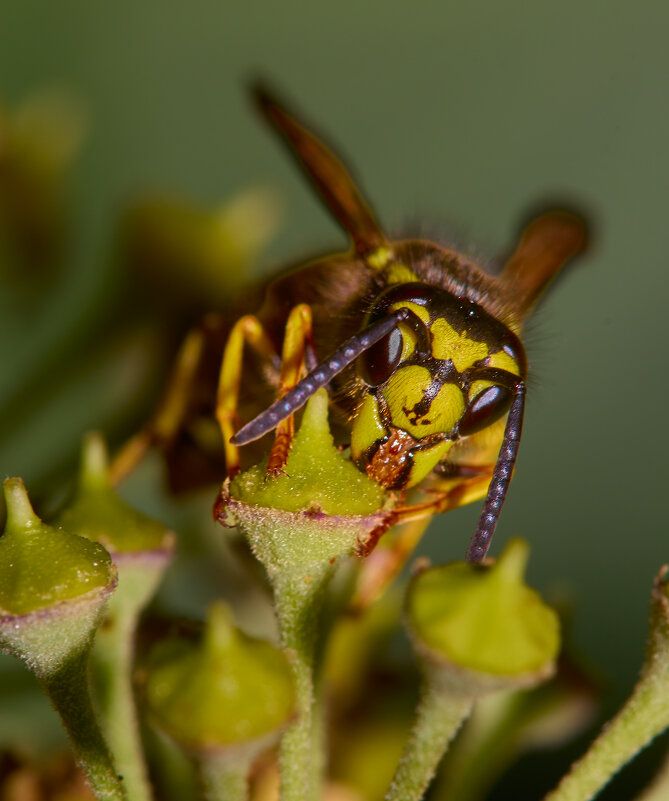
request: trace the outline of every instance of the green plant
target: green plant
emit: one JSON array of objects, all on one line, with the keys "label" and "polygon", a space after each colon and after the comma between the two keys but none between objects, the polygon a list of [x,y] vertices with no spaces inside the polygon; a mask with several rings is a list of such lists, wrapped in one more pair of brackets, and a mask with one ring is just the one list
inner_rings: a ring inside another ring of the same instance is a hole
[{"label": "green plant", "polygon": [[[403,801],[422,798],[436,773],[435,799],[482,800],[515,757],[540,742],[562,742],[582,729],[593,699],[558,659],[560,636],[557,616],[523,580],[528,545],[512,540],[497,560],[482,564],[418,565],[408,584],[400,580],[383,592],[375,571],[391,553],[392,531],[372,550],[378,531],[392,521],[396,498],[366,477],[334,443],[329,429],[327,393],[321,389],[308,403],[281,474],[266,478],[268,453],[259,453],[258,463],[225,482],[214,505],[217,521],[235,530],[216,529],[227,550],[181,529],[182,506],[169,507],[174,523],[166,528],[123,501],[109,479],[106,449],[100,434],[87,436],[76,491],[47,525],[37,517],[19,478],[6,481],[7,524],[0,540],[0,644],[36,675],[61,717],[76,757],[98,799],[137,801],[197,797],[264,801],[276,797],[275,772],[282,801],[314,801],[321,798]],[[591,799],[629,758],[669,725],[669,577],[663,569],[653,587],[648,649],[638,684],[629,701],[546,801]],[[251,230],[259,208],[248,200],[222,215],[193,210],[181,203],[152,204],[128,216],[122,235],[130,263],[154,266],[170,254],[177,284],[181,257],[200,263],[206,276],[246,262],[258,242],[234,233]],[[230,585],[214,587],[206,623],[179,620],[164,597],[153,598],[170,567],[174,570],[197,558],[199,577],[212,562]],[[394,660],[387,643],[404,620],[417,659]],[[264,616],[271,642],[248,635],[234,625],[230,606],[219,602],[224,593],[246,624]],[[182,326],[183,307],[197,306],[193,285],[172,318],[151,321],[162,331]],[[4,260],[30,264],[19,236],[3,249]],[[200,532],[213,497],[208,491],[191,501]],[[642,798],[661,799],[669,792],[666,769]],[[214,427],[191,431],[192,437],[220,447]],[[59,479],[40,485],[42,499],[58,494]],[[92,351],[110,354],[103,346],[110,331],[99,330]],[[26,150],[17,148],[15,174],[20,177]],[[44,202],[46,233],[58,229]],[[111,315],[114,333],[133,322]],[[192,454],[172,443],[171,460]],[[236,583],[227,558],[248,578]],[[47,191],[33,180],[27,192]],[[45,248],[42,268],[54,253]]]}]

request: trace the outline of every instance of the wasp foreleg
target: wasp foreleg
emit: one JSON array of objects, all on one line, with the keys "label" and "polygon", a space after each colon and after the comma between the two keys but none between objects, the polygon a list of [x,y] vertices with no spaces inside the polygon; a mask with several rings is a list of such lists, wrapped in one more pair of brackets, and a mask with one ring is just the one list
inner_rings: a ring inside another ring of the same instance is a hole
[{"label": "wasp foreleg", "polygon": [[[308,351],[313,354],[312,333],[312,316],[310,307],[306,304],[300,304],[292,309],[287,322],[282,352],[279,392],[279,399],[299,383],[304,371]],[[270,453],[267,469],[268,475],[277,476],[282,472],[287,460],[294,433],[294,419],[292,414],[278,424],[274,443]]]}]

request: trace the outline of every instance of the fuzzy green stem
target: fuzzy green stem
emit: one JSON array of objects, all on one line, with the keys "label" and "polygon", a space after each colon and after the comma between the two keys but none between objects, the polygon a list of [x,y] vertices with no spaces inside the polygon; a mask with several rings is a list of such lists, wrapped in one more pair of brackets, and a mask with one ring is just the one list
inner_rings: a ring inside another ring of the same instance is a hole
[{"label": "fuzzy green stem", "polygon": [[425,682],[417,711],[416,720],[389,790],[385,798],[386,801],[420,801],[435,774],[440,761],[449,744],[472,709],[473,699],[469,694],[460,692],[457,688],[451,688],[428,677]]},{"label": "fuzzy green stem", "polygon": [[288,577],[283,577],[275,583],[275,594],[282,645],[290,661],[295,681],[297,718],[282,736],[280,747],[281,782],[281,801],[316,801],[321,798],[322,747],[319,726],[320,715],[315,706],[317,698],[314,681],[314,661],[317,637],[317,621],[322,595],[332,574],[332,567],[328,565],[316,571],[312,569],[303,573],[295,571]]},{"label": "fuzzy green stem", "polygon": [[595,796],[621,768],[654,738],[669,726],[669,705],[661,700],[667,696],[669,678],[663,671],[656,674],[648,674],[641,679],[634,692],[620,711],[607,726],[582,758],[573,765],[569,773],[563,778],[558,787],[546,796],[544,801],[587,801]]},{"label": "fuzzy green stem", "polygon": [[518,705],[518,693],[500,692],[479,701],[465,731],[461,735],[454,750],[450,753],[446,770],[440,773],[434,795],[442,801],[476,801],[486,797],[487,792],[516,757],[519,749],[519,735],[517,722],[514,717],[514,710]]},{"label": "fuzzy green stem", "polygon": [[242,530],[256,556],[265,567],[274,590],[282,645],[291,664],[296,687],[296,719],[283,735],[280,747],[281,782],[280,801],[318,801],[321,796],[321,776],[323,769],[322,715],[315,706],[314,666],[317,643],[317,621],[321,600],[336,565],[367,541],[387,520],[387,512],[382,511],[386,498],[382,487],[361,474],[335,446],[327,424],[328,394],[320,389],[308,402],[282,476],[269,482],[265,466],[257,465],[224,485],[216,511],[217,518],[226,526],[236,525]]},{"label": "fuzzy green stem", "polygon": [[170,557],[171,549],[167,547],[150,551],[126,552],[115,554],[119,572],[119,586],[108,606],[105,624],[98,630],[92,654],[92,660],[105,732],[117,765],[124,779],[130,801],[151,801],[152,793],[145,764],[132,681],[137,620],[142,610],[153,595]]},{"label": "fuzzy green stem", "polygon": [[544,801],[589,801],[630,760],[656,736],[669,727],[669,619],[668,568],[663,568],[657,578],[653,592],[650,618],[651,622],[645,658],[639,680],[631,696],[617,715],[607,725],[583,757],[575,763],[557,787],[545,797]]},{"label": "fuzzy green stem", "polygon": [[249,797],[249,782],[248,777],[252,759],[239,756],[209,754],[198,759],[198,766],[204,801],[246,801]]},{"label": "fuzzy green stem", "polygon": [[266,507],[254,507],[229,498],[224,487],[221,520],[238,525],[245,535],[255,555],[265,567],[273,587],[282,645],[291,664],[296,692],[296,719],[283,735],[280,747],[281,780],[280,801],[318,801],[321,796],[321,778],[324,762],[322,728],[322,716],[318,710],[313,674],[316,650],[318,645],[318,619],[322,601],[329,582],[338,564],[384,520],[383,513],[366,517],[325,515],[318,513],[300,512],[294,513]]},{"label": "fuzzy green stem", "polygon": [[100,679],[100,706],[103,714],[107,738],[119,770],[124,779],[129,801],[150,801],[152,797],[143,755],[143,747],[140,736],[132,683],[132,671],[134,652],[134,639],[137,615],[137,611],[122,604],[117,604],[106,625],[98,632],[95,645],[95,659]]},{"label": "fuzzy green stem", "polygon": [[85,771],[98,801],[127,801],[127,796],[116,769],[110,752],[100,730],[92,705],[90,696],[87,666],[88,662],[88,649],[83,649],[65,662],[60,669],[41,678],[46,690],[54,706],[59,714],[73,746],[77,760]]}]

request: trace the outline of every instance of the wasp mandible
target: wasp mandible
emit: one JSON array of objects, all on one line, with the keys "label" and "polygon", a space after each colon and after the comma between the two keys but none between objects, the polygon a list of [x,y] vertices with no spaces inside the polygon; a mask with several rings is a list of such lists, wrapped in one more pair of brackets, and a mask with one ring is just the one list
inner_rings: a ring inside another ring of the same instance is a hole
[{"label": "wasp mandible", "polygon": [[[228,474],[239,469],[239,448],[276,429],[267,472],[277,474],[285,463],[293,432],[293,416],[320,387],[329,387],[332,406],[347,420],[352,458],[360,470],[389,490],[401,492],[429,482],[432,497],[427,502],[399,509],[397,521],[441,511],[485,497],[483,508],[465,558],[475,563],[485,558],[509,486],[521,437],[528,365],[521,337],[523,325],[543,292],[562,266],[585,248],[586,228],[580,216],[560,209],[537,216],[525,229],[515,250],[497,275],[489,275],[463,253],[424,239],[392,240],[385,235],[345,166],[333,152],[263,87],[253,91],[262,115],[280,135],[325,204],[351,239],[351,251],[322,258],[280,275],[267,286],[260,309],[228,327],[215,410],[223,435]],[[237,431],[244,350],[249,347],[272,378],[278,399]]]}]

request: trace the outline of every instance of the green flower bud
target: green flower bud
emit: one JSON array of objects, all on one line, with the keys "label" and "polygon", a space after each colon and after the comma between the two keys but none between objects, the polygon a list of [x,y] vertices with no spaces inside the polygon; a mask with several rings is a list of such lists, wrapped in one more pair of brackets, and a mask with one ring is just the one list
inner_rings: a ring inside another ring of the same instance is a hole
[{"label": "green flower bud", "polygon": [[528,546],[520,539],[510,541],[498,560],[492,564],[478,565],[461,562],[428,569],[416,576],[409,587],[406,606],[408,623],[418,649],[433,664],[448,666],[456,671],[483,674],[494,684],[499,679],[501,686],[532,683],[552,672],[560,644],[558,617],[522,579],[528,555]]},{"label": "green flower bud", "polygon": [[272,480],[266,480],[266,464],[260,464],[235,477],[230,486],[230,494],[234,498],[248,504],[294,512],[304,510],[314,510],[329,515],[368,515],[378,511],[384,505],[385,489],[364,474],[335,446],[328,424],[328,394],[323,388],[308,401],[298,432],[295,436],[283,474]]},{"label": "green flower bud", "polygon": [[[2,145],[2,168],[0,172],[0,273],[6,283],[8,278],[13,286],[32,293],[33,298],[43,297],[48,281],[59,275],[62,267],[68,230],[68,199],[65,192],[64,175],[79,147],[85,132],[85,119],[76,101],[63,93],[51,90],[30,96],[9,114],[0,105],[0,141]],[[32,297],[26,293],[25,300]]]},{"label": "green flower bud", "polygon": [[6,614],[20,615],[53,606],[59,602],[77,598],[93,590],[103,588],[111,583],[113,576],[111,558],[103,546],[63,530],[44,524],[33,511],[23,481],[19,478],[5,479],[4,487],[7,510],[7,521],[4,533],[0,540],[0,610]]},{"label": "green flower bud", "polygon": [[225,526],[238,526],[247,539],[256,557],[263,563],[276,590],[279,583],[287,581],[295,588],[299,587],[311,593],[321,586],[323,576],[332,574],[332,569],[341,558],[364,550],[369,542],[375,543],[376,533],[386,529],[392,518],[387,508],[388,498],[384,489],[361,473],[345,455],[335,447],[328,425],[328,395],[321,389],[307,403],[300,426],[295,436],[283,475],[267,479],[265,462],[255,466],[225,484],[215,510],[216,518]]},{"label": "green flower bud", "polygon": [[61,524],[75,533],[105,545],[111,553],[119,575],[118,588],[106,609],[105,622],[97,633],[91,659],[92,675],[96,685],[98,707],[103,718],[106,737],[115,755],[118,769],[124,778],[130,798],[146,799],[150,795],[148,777],[141,757],[142,747],[132,683],[134,663],[134,646],[139,615],[154,594],[172,555],[174,535],[161,524],[139,513],[118,497],[109,482],[107,453],[103,439],[98,433],[92,433],[85,438],[81,469],[74,500],[60,515]]},{"label": "green flower bud", "polygon": [[74,499],[61,513],[58,523],[68,530],[88,539],[102,544],[112,553],[151,551],[165,547],[173,537],[162,524],[138,512],[118,497],[107,477],[108,462],[104,441],[98,433],[92,433],[86,437],[83,450],[81,470]]},{"label": "green flower bud", "polygon": [[34,513],[21,478],[9,478],[4,483],[7,512],[7,523],[0,541],[0,649],[18,657],[44,682],[59,712],[66,715],[77,706],[65,701],[65,708],[56,698],[61,686],[70,686],[70,679],[61,682],[62,677],[75,664],[83,664],[94,633],[100,622],[104,605],[117,583],[116,571],[109,554],[101,545],[43,523]]},{"label": "green flower bud", "polygon": [[146,687],[147,704],[158,726],[182,746],[195,751],[228,749],[235,746],[245,747],[258,742],[264,743],[283,728],[293,715],[295,699],[292,675],[288,662],[282,652],[267,642],[249,637],[234,626],[229,609],[222,603],[214,603],[210,609],[202,642],[195,643],[182,639],[175,639],[164,642],[156,648],[151,658]]},{"label": "green flower bud", "polygon": [[280,213],[276,199],[268,190],[254,189],[237,196],[221,207],[208,209],[175,198],[159,197],[142,201],[127,213],[124,229],[125,254],[131,269],[143,278],[153,295],[158,291],[167,301],[194,302],[207,307],[229,306],[231,294],[243,287],[259,254],[277,230]]}]

